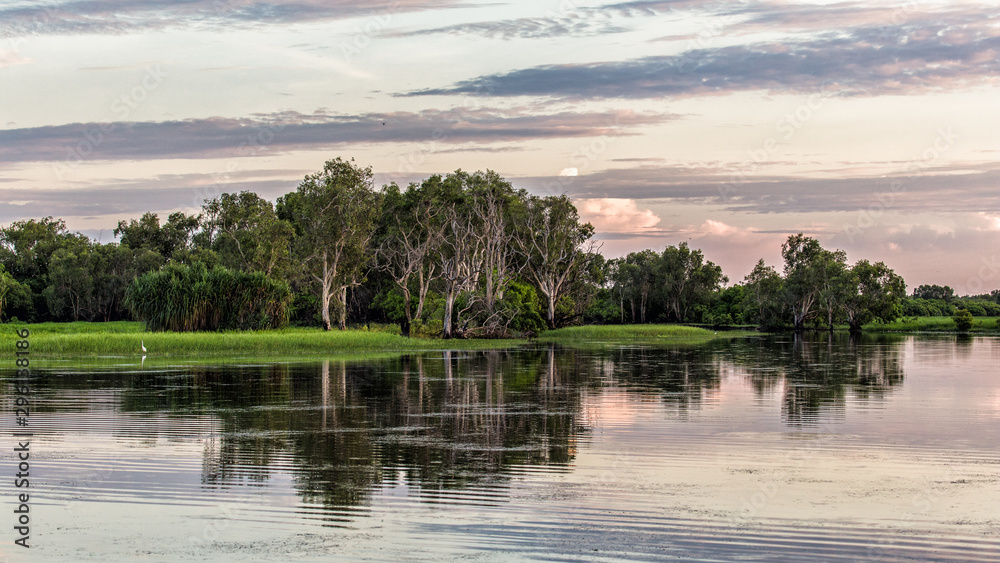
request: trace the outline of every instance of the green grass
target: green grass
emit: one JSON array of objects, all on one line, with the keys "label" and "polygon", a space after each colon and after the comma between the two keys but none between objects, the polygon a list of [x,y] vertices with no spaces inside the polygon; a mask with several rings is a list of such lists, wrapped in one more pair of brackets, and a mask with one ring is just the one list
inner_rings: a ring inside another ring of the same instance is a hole
[{"label": "green grass", "polygon": [[[452,340],[408,338],[388,332],[356,330],[326,332],[319,329],[293,328],[269,331],[180,333],[164,332],[144,332],[142,323],[82,323],[44,323],[29,325],[32,356],[41,357],[95,356],[142,357],[141,344],[145,345],[147,358],[188,356],[201,357],[242,357],[275,358],[311,357],[405,351],[498,349],[514,347],[525,344],[526,340]],[[3,325],[0,329],[0,342],[5,348],[17,338],[13,331],[26,325]]]},{"label": "green grass", "polygon": [[541,343],[554,343],[569,347],[587,347],[638,344],[642,345],[683,344],[698,344],[720,337],[733,337],[748,334],[741,332],[724,332],[717,334],[711,330],[689,326],[652,324],[650,325],[611,325],[570,327],[545,332],[536,339]]},{"label": "green grass", "polygon": [[[362,356],[417,351],[505,349],[529,344],[528,340],[450,340],[402,337],[395,332],[395,327],[382,327],[378,330],[323,331],[315,328],[290,328],[268,331],[179,333],[145,331],[141,322],[77,323],[0,324],[0,346],[6,350],[16,340],[15,329],[26,328],[30,330],[31,356],[49,362],[57,362],[63,358],[89,358],[98,362],[139,361],[143,355],[140,342],[147,348],[145,365],[172,364],[184,359],[192,360],[229,358],[266,359],[270,361],[291,360],[296,358]],[[698,344],[717,337],[711,330],[677,325],[576,326],[547,332],[536,340],[542,344],[555,343],[571,347],[584,347],[633,344],[654,345]],[[737,336],[744,333],[724,332],[718,336]]]},{"label": "green grass", "polygon": [[[908,317],[886,324],[872,323],[864,326],[863,331],[868,332],[956,332],[956,326],[951,316],[937,316],[933,317]],[[976,333],[1000,333],[997,323],[999,317],[974,317],[974,323],[971,332]]]}]

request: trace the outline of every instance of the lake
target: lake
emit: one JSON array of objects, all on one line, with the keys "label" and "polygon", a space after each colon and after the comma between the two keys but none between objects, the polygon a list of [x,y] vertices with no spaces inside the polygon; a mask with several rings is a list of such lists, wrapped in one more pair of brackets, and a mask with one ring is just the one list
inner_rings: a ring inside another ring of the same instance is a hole
[{"label": "lake", "polygon": [[[203,365],[167,365],[131,358],[109,359],[89,367],[51,361],[36,372],[31,451],[31,554],[13,544],[13,483],[4,488],[8,522],[1,557],[6,560],[291,561],[364,560],[733,561],[999,561],[1000,552],[1000,338],[791,334],[714,340],[704,345],[678,348],[607,347],[579,350],[541,348],[495,352],[432,352],[385,359],[270,363],[262,359]],[[3,467],[15,473],[11,372],[6,371]]]}]

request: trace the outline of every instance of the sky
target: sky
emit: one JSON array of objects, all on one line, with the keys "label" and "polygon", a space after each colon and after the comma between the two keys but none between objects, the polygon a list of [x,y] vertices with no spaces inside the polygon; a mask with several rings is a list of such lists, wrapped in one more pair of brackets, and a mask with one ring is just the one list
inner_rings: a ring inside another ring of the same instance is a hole
[{"label": "sky", "polygon": [[609,257],[686,242],[723,268],[731,283],[740,282],[760,258],[781,270],[780,244],[800,231],[855,260],[883,261],[905,278],[911,290],[919,284],[948,284],[964,295],[1000,288],[1000,7],[994,2],[907,0],[901,2],[803,1],[558,1],[398,0],[3,0],[0,11],[0,224],[52,215],[64,219],[70,229],[109,243],[116,222],[152,211],[197,213],[205,199],[249,189],[273,201],[338,155],[374,169],[377,184],[417,182],[433,174],[491,169],[535,195],[569,194]]}]

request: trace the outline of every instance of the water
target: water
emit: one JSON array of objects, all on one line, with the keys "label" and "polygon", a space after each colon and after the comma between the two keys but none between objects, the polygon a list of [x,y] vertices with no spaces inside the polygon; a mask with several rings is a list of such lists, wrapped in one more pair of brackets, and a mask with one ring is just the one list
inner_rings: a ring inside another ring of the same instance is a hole
[{"label": "water", "polygon": [[[33,414],[31,558],[13,540],[11,512],[0,557],[10,560],[261,560],[483,560],[912,561],[1000,561],[1000,377],[1000,340],[912,337],[784,336],[720,340],[701,347],[429,353],[368,362],[250,363],[152,368],[126,358],[89,370],[63,365],[40,371]],[[3,467],[14,476],[12,448],[3,447]],[[4,382],[5,413],[11,413],[11,385]],[[13,508],[14,487],[6,485],[5,506]],[[1,420],[10,445],[12,414]]]}]

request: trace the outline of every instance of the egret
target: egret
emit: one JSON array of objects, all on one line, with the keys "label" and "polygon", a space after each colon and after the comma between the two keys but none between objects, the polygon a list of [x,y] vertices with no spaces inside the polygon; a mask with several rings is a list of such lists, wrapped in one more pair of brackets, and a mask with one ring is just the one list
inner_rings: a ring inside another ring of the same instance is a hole
[{"label": "egret", "polygon": [[144,340],[141,339],[141,344],[140,344],[142,352],[147,352],[147,350],[145,346],[144,345]]}]

